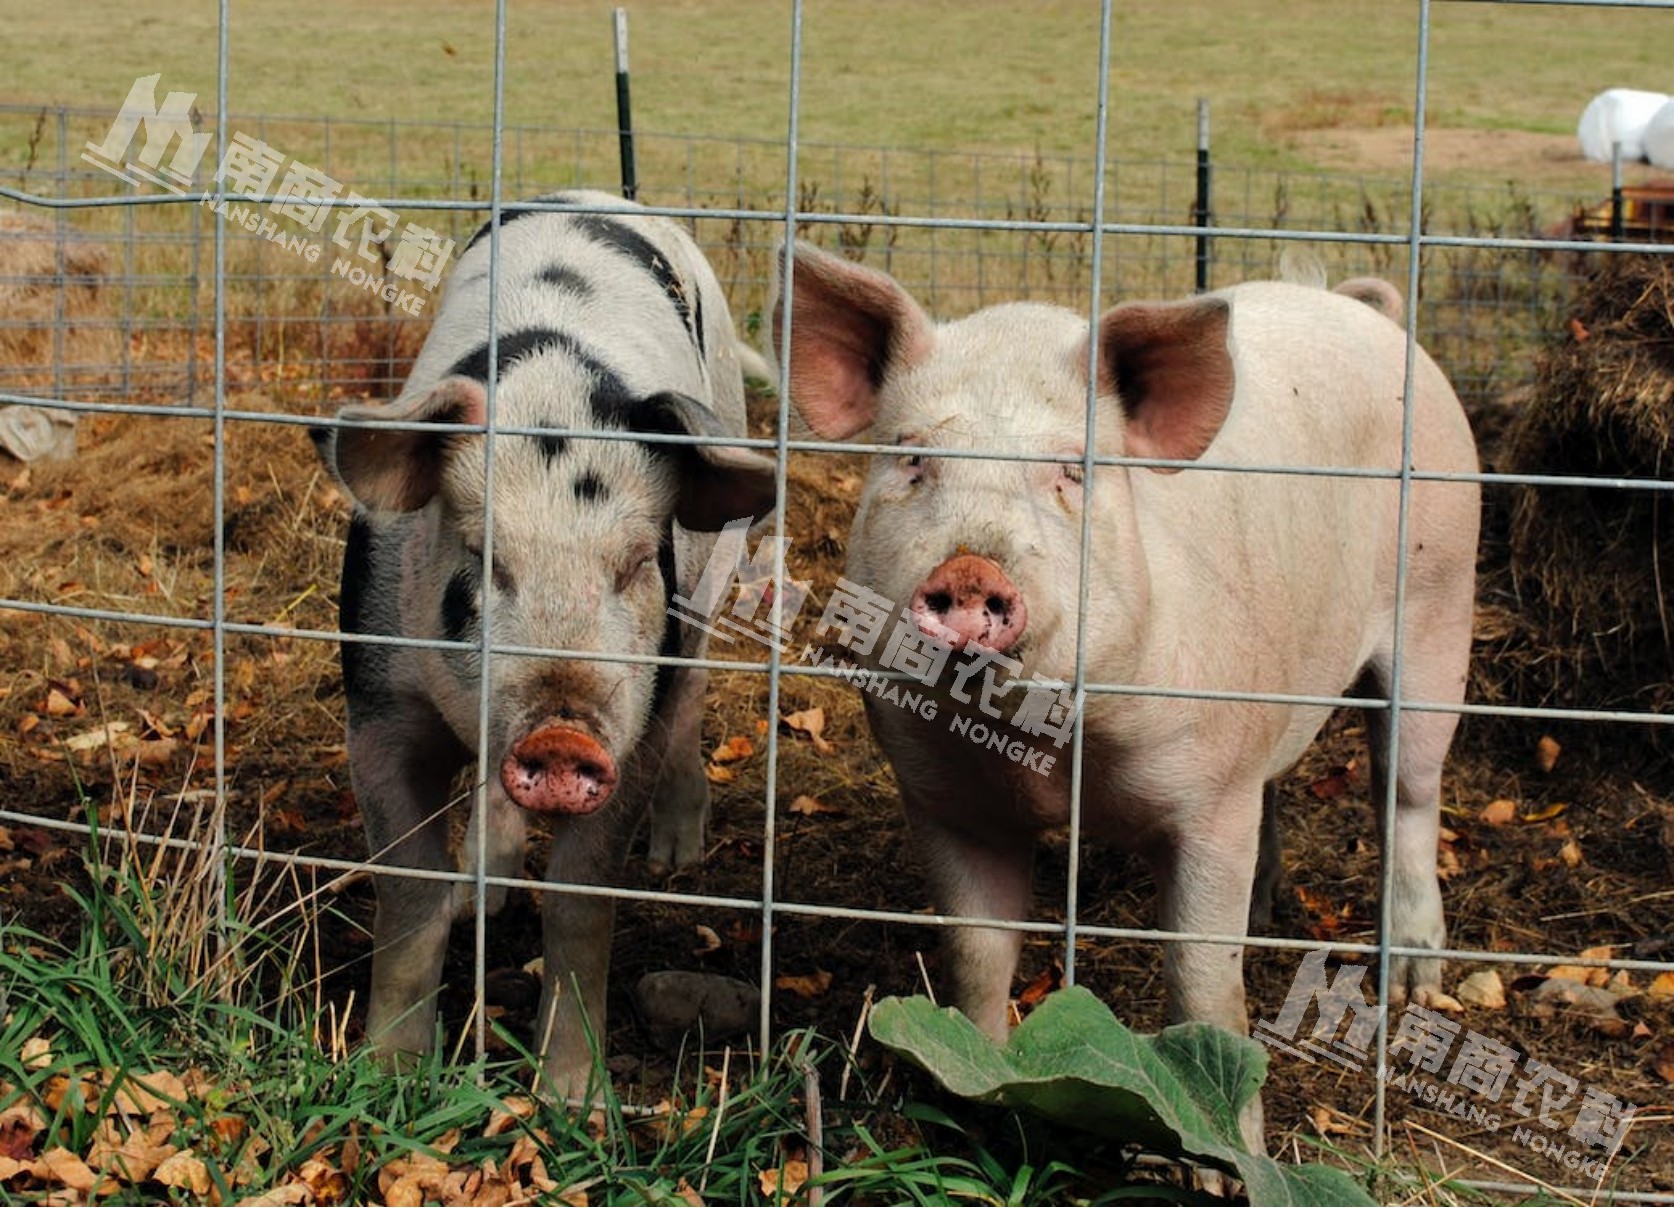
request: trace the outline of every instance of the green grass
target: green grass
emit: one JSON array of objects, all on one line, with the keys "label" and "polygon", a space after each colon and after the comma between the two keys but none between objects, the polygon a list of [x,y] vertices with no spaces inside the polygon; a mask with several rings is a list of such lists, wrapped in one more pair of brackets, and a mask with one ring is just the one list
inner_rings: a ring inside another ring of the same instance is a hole
[{"label": "green grass", "polygon": [[[1175,1202],[1180,1189],[1149,1179],[1135,1185],[1118,1146],[1072,1142],[1002,1112],[953,1115],[881,1090],[875,1067],[843,1073],[850,1054],[811,1032],[789,1033],[766,1059],[689,1053],[681,1059],[674,1098],[652,1119],[610,1093],[590,1115],[529,1098],[531,1059],[511,1037],[497,1032],[505,1057],[478,1065],[435,1054],[395,1071],[342,1042],[334,1009],[322,1010],[298,962],[315,924],[340,925],[281,891],[284,878],[244,870],[218,894],[215,858],[201,849],[177,859],[109,833],[90,838],[85,867],[70,890],[86,921],[74,941],[57,940],[0,919],[0,1202],[46,1202],[70,1188],[92,1203],[234,1202],[269,1193],[290,1204],[304,1183],[319,1202],[384,1202],[394,1178],[410,1174],[427,1202],[476,1203],[510,1174],[513,1190],[561,1202],[679,1204],[695,1192],[711,1203],[805,1202],[814,1187],[827,1202],[962,1203],[1104,1202],[1146,1190],[1149,1202]],[[181,1170],[156,1165],[163,1145],[203,1181],[195,1193]],[[807,1174],[817,1120],[824,1170]],[[763,1177],[808,1182],[777,1196]],[[810,1108],[810,1078],[825,1088]]]},{"label": "green grass", "polygon": [[[801,136],[813,142],[1091,154],[1099,6],[1080,0],[1018,5],[997,0],[925,0],[907,6],[876,0],[811,0],[805,8]],[[1125,159],[1190,155],[1198,96],[1211,101],[1217,152],[1229,163],[1314,167],[1290,136],[1318,118],[1319,97],[1352,98],[1357,120],[1410,114],[1416,64],[1416,6],[1375,0],[1120,0],[1114,14],[1110,147]],[[404,0],[400,5],[299,0],[279,6],[238,0],[231,7],[229,100],[232,113],[486,122],[492,113],[493,24],[486,4],[463,6],[447,0]],[[1667,13],[1440,3],[1432,11],[1429,120],[1443,126],[1571,132],[1588,97],[1606,86],[1661,87],[1671,19]],[[791,6],[762,0],[642,0],[630,7],[636,121],[644,130],[781,141],[786,133]],[[160,71],[169,87],[198,91],[206,109],[214,108],[217,7],[208,1],[138,6],[119,0],[78,0],[72,23],[61,7],[6,0],[0,12],[13,45],[39,48],[10,62],[0,100],[115,107],[134,77]],[[615,126],[609,5],[540,5],[512,0],[508,28],[506,111],[510,123],[606,129]],[[1531,162],[1531,179],[1553,169]],[[294,147],[305,160],[318,148]]]}]

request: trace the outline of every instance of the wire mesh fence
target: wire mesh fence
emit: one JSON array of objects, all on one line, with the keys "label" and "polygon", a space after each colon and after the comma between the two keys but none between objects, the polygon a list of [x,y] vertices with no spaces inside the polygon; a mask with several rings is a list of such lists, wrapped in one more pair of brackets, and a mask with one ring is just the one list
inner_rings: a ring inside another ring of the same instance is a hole
[{"label": "wire mesh fence", "polygon": [[[292,445],[342,403],[397,397],[441,298],[397,288],[389,244],[360,264],[331,219],[265,222],[275,195],[234,196],[210,171],[233,131],[289,153],[461,250],[485,221],[523,198],[614,179],[619,132],[426,122],[384,122],[193,112],[193,127],[223,141],[175,197],[117,179],[82,155],[111,128],[110,108],[0,106],[0,127],[27,157],[2,169],[15,210],[0,219],[0,404],[40,403],[56,416],[131,417],[154,426],[157,461],[109,471],[141,483],[171,474],[168,452],[208,446],[210,473],[156,506],[156,563],[191,560],[200,576],[120,575],[99,559],[97,508],[84,536],[52,542],[0,603],[14,615],[46,619],[102,657],[119,648],[124,668],[205,662],[184,732],[213,770],[203,828],[193,836],[231,862],[280,860],[326,878],[365,871],[362,858],[279,851],[241,836],[228,814],[277,829],[294,776],[282,772],[288,733],[260,717],[260,681],[307,663],[309,734],[341,726],[341,699],[315,690],[336,639],[329,564],[309,566],[302,592],[273,594],[268,556],[274,532],[340,523],[342,502],[315,470],[273,505],[250,488],[268,452],[259,435],[278,432]],[[1106,155],[995,154],[807,144],[794,137],[788,143],[638,134],[640,201],[686,224],[709,258],[745,337],[763,344],[772,274],[785,234],[797,234],[892,275],[940,318],[1022,298],[1053,302],[1093,315],[1116,300],[1189,294],[1195,268],[1192,161],[1128,162]],[[1564,327],[1588,245],[1553,236],[1587,199],[1494,186],[1431,185],[1423,181],[1214,166],[1211,285],[1274,275],[1287,248],[1306,249],[1332,280],[1373,273],[1401,284],[1414,318],[1409,330],[1446,370],[1474,419],[1533,386],[1539,349]],[[721,892],[569,885],[568,893],[670,908],[734,910],[751,918],[763,1001],[757,1040],[771,1044],[780,965],[775,929],[806,921],[920,927],[969,926],[970,921],[876,901],[829,901],[785,871],[782,751],[807,730],[781,729],[787,683],[836,685],[854,676],[763,651],[713,651],[703,660],[649,654],[638,662],[706,668],[764,712],[764,790],[742,850],[755,872]],[[1071,980],[1089,942],[1195,939],[1277,952],[1317,950],[1321,937],[1172,932],[1127,923],[1086,901],[1079,829],[1081,742],[1065,755],[1076,801],[1055,910],[981,922],[1051,942]],[[1515,686],[1495,698],[1476,691],[1464,706],[1416,697],[1309,696],[1277,690],[1222,694],[1250,704],[1462,713],[1475,720],[1633,728],[1655,747],[1669,719],[1656,692],[1633,705],[1521,694]],[[894,447],[806,438],[782,393],[771,409],[758,405],[748,445],[775,458],[780,496],[770,527],[795,547],[845,546],[825,511],[787,506],[793,458],[816,479],[864,475],[865,458],[898,453]],[[1384,479],[1398,483],[1404,511],[1414,484],[1464,478],[1494,493],[1561,491],[1667,497],[1664,474],[1601,477],[1566,465],[1459,476],[1401,468],[1219,464],[1211,455],[1180,470]],[[1463,943],[1442,952],[1450,960],[1501,965],[1567,965],[1660,976],[1674,967],[1655,946],[1580,957],[1523,930],[1518,943]],[[478,921],[470,978],[480,1007],[489,958],[482,920],[490,889],[550,890],[540,877],[492,877],[483,865],[408,875],[457,881],[475,897]],[[366,646],[431,648],[495,659],[635,661],[631,656],[501,645],[367,636]],[[1214,692],[1107,681],[1085,654],[1090,621],[1082,610],[1075,686],[1097,697],[1213,698]],[[1387,925],[1371,939],[1331,941],[1339,955],[1423,955],[1392,943]],[[1064,456],[1000,443],[951,457],[1061,461]],[[33,808],[0,810],[0,820],[83,827]],[[1395,817],[1392,796],[1369,804],[1387,850]],[[1084,528],[1077,554],[1082,600],[1097,534]],[[1089,441],[1084,471],[1117,472],[1131,460],[1097,455]],[[484,762],[458,796],[480,795],[494,770]],[[1663,260],[1669,253],[1648,242],[1613,248]],[[549,437],[610,440],[611,432],[565,429]],[[1422,91],[1426,6],[1415,23]],[[490,440],[542,432],[489,425]],[[476,1011],[476,1044],[488,1044],[487,1012]],[[130,749],[125,775],[137,783],[144,761]],[[770,567],[782,601],[786,552]],[[1385,1083],[1377,1083],[1375,1118],[1383,1126]],[[335,533],[310,556],[336,556]],[[1661,583],[1649,549],[1640,571]],[[1390,1037],[1379,1027],[1379,1068]]]}]

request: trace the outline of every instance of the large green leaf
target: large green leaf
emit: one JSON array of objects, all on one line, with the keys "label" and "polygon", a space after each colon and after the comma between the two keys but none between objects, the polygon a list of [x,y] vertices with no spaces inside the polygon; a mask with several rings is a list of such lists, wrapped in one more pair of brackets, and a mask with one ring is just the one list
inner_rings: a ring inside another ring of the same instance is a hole
[{"label": "large green leaf", "polygon": [[957,1011],[939,1008],[923,997],[882,999],[871,1012],[870,1033],[882,1044],[921,1065],[953,1093],[978,1102],[1019,1109],[1168,1155],[1191,1158],[1242,1178],[1253,1205],[1372,1204],[1365,1188],[1344,1172],[1320,1164],[1286,1165],[1245,1149],[1237,1122],[1242,1107],[1257,1093],[1266,1073],[1267,1051],[1259,1044],[1205,1023],[1184,1024],[1147,1037],[1127,1029],[1092,993],[1074,986],[1050,995],[1015,1029],[1004,1047],[993,1042]]}]

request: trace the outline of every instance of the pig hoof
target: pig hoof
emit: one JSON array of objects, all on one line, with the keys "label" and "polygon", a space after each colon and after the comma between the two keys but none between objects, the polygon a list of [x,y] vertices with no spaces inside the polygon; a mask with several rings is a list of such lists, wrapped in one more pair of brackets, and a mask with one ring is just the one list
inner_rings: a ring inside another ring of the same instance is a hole
[{"label": "pig hoof", "polygon": [[503,788],[514,803],[533,812],[579,814],[590,813],[605,804],[615,787],[617,776],[613,759],[597,741],[571,726],[549,725],[531,732],[512,747],[502,764],[500,775]]},{"label": "pig hoof", "polygon": [[1388,982],[1391,1006],[1401,1007],[1409,1002],[1425,1008],[1442,995],[1442,961],[1435,958],[1395,957]]}]

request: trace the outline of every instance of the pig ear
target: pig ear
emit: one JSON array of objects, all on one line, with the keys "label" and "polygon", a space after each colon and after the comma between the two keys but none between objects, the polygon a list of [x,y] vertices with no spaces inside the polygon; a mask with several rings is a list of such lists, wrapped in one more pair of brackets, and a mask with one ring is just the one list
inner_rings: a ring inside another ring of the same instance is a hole
[{"label": "pig ear", "polygon": [[1203,298],[1177,303],[1136,303],[1119,305],[1101,317],[1097,330],[1100,342],[1098,370],[1101,392],[1117,398],[1125,418],[1125,445],[1128,455],[1176,460],[1196,459],[1205,451],[1222,426],[1231,404],[1235,383],[1228,341],[1229,307],[1223,298]]},{"label": "pig ear", "polygon": [[[349,426],[337,428],[327,462],[333,465],[339,479],[362,506],[375,511],[411,512],[423,506],[436,494],[449,448],[459,438],[451,433]],[[354,404],[341,409],[337,417],[352,424],[365,421],[395,421],[479,425],[485,422],[486,402],[483,385],[469,378],[456,377],[445,380],[429,391],[383,405]]]},{"label": "pig ear", "polygon": [[[680,475],[674,518],[685,528],[695,531],[719,531],[729,522],[743,517],[758,518],[772,509],[776,495],[775,462],[749,449],[723,445],[659,445],[654,448],[670,452],[676,457]],[[647,398],[633,426],[640,431],[672,435],[736,438],[707,406],[688,396],[671,390]]]},{"label": "pig ear", "polygon": [[[814,432],[825,439],[844,440],[868,428],[875,421],[880,387],[889,375],[927,358],[933,342],[933,324],[907,292],[890,276],[824,252],[805,242],[796,243],[790,295],[791,331],[789,394],[798,411]],[[771,328],[774,351],[781,347],[786,305],[781,260],[777,260]]]}]

